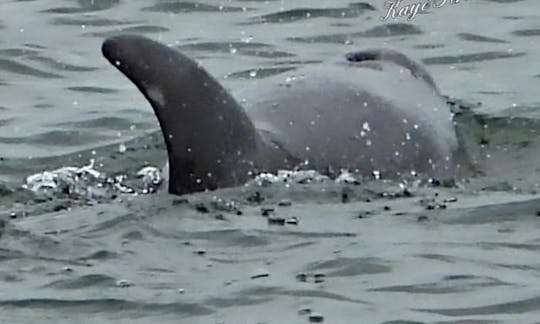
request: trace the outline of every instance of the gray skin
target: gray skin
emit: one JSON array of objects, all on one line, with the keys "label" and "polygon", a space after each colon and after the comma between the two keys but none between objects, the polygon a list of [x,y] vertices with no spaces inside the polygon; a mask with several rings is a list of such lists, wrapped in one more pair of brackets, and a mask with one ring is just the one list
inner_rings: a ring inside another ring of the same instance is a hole
[{"label": "gray skin", "polygon": [[253,81],[253,87],[236,94],[238,101],[196,62],[174,49],[144,37],[124,35],[107,39],[102,46],[103,55],[136,85],[151,104],[161,126],[169,157],[169,193],[181,194],[234,186],[244,183],[258,172],[274,172],[281,169],[314,169],[324,174],[332,175],[341,169],[353,170],[367,176],[377,171],[385,178],[398,178],[413,171],[427,177],[447,178],[462,173],[457,142],[450,109],[425,69],[399,52],[388,50],[367,50],[347,54],[336,61],[305,67],[290,73]]}]

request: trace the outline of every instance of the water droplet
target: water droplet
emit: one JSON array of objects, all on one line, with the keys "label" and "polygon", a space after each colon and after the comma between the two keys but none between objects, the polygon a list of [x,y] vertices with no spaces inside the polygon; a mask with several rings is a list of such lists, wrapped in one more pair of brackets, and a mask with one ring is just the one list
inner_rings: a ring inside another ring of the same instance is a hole
[{"label": "water droplet", "polygon": [[254,39],[253,36],[246,36],[248,37],[244,37],[240,40],[245,43],[249,43]]},{"label": "water droplet", "polygon": [[370,131],[370,127],[368,122],[364,122],[362,127],[365,131],[369,132]]}]

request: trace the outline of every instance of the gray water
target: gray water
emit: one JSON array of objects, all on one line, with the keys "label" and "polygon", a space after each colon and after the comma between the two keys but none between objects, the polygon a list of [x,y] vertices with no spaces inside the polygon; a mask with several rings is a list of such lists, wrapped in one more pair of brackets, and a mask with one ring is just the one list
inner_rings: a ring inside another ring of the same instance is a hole
[{"label": "gray water", "polygon": [[[0,323],[31,323],[178,322],[189,323],[305,323],[317,321],[319,313],[327,323],[536,323],[540,312],[539,216],[540,202],[537,192],[540,181],[539,99],[540,77],[540,2],[529,0],[470,0],[432,10],[409,21],[405,17],[381,21],[386,12],[383,1],[354,2],[313,0],[299,1],[134,1],[106,0],[42,1],[3,1],[0,5],[0,236]],[[40,196],[19,188],[26,175],[70,165],[83,166],[93,157],[100,172],[132,175],[144,165],[161,165],[166,156],[151,109],[137,89],[103,59],[99,50],[104,37],[121,33],[139,33],[175,46],[196,59],[231,90],[238,90],[256,79],[330,59],[354,49],[384,47],[396,49],[425,64],[443,93],[464,102],[469,110],[456,118],[462,143],[481,172],[478,176],[452,187],[411,186],[405,191],[395,182],[366,181],[359,185],[326,183],[273,185],[262,189],[257,184],[180,197],[165,195],[119,195],[98,201],[67,195]],[[278,225],[261,214],[298,219],[298,224]]]}]

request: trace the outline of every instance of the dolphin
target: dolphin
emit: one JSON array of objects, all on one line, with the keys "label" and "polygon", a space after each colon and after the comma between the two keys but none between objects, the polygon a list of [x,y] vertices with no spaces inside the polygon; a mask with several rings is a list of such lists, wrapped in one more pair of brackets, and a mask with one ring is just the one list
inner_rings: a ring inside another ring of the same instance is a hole
[{"label": "dolphin", "polygon": [[452,178],[464,169],[450,109],[432,78],[424,67],[397,51],[386,49],[370,49],[348,53],[333,60],[303,67],[293,71],[262,79],[253,80],[249,88],[231,94],[197,62],[176,49],[145,37],[134,35],[121,35],[106,39],[102,46],[102,52],[106,59],[132,81],[151,104],[160,125],[168,153],[168,193],[179,195],[241,185],[260,172],[275,172],[282,169],[312,169],[331,176],[343,168],[365,175],[394,179],[413,174],[431,178]]}]

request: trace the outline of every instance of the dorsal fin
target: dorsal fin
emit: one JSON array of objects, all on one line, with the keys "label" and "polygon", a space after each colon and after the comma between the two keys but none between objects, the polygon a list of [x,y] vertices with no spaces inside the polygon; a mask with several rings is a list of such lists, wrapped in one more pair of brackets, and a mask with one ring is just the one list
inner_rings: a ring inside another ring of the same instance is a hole
[{"label": "dorsal fin", "polygon": [[170,173],[169,192],[175,194],[181,194],[198,191],[211,190],[221,187],[238,185],[246,181],[253,166],[259,143],[259,138],[253,125],[242,108],[224,88],[196,62],[174,49],[144,37],[125,35],[109,38],[103,43],[102,52],[105,57],[137,86],[151,104],[159,121],[168,152]]}]

